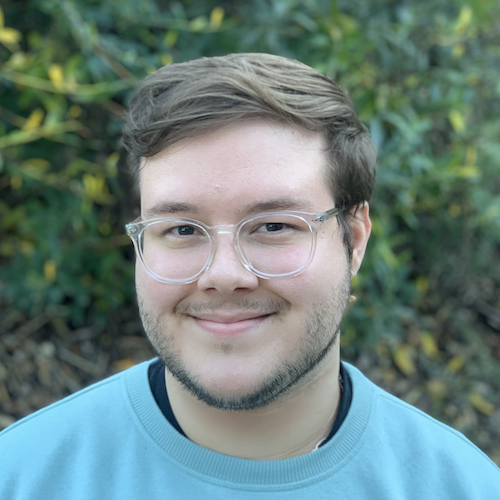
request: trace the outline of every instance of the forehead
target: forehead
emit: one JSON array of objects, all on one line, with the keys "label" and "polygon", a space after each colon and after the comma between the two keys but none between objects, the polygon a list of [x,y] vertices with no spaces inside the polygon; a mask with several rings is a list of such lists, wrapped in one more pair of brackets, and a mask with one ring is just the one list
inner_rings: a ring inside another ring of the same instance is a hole
[{"label": "forehead", "polygon": [[202,211],[220,211],[223,206],[229,211],[240,212],[250,205],[270,203],[274,200],[291,200],[290,209],[312,211],[328,209],[333,202],[327,186],[326,178],[327,158],[323,136],[297,127],[257,120],[252,120],[226,126],[203,136],[182,140],[147,160],[141,171],[141,206],[143,217],[146,211],[151,217],[153,208],[160,205],[190,204]]}]

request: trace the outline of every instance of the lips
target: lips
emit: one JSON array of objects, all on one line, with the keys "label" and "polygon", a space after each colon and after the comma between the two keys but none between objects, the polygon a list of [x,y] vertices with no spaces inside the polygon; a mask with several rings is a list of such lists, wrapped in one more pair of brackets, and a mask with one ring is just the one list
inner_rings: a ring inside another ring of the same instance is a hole
[{"label": "lips", "polygon": [[229,311],[226,313],[222,312],[210,313],[210,312],[199,314],[193,315],[193,318],[205,321],[210,321],[214,322],[227,324],[228,323],[235,323],[245,321],[262,317],[271,315],[269,313],[265,313],[265,314],[253,312],[239,312]]},{"label": "lips", "polygon": [[236,313],[232,310],[231,313],[205,313],[192,317],[198,326],[207,332],[213,335],[230,337],[244,334],[261,326],[273,314],[259,314],[247,312]]}]

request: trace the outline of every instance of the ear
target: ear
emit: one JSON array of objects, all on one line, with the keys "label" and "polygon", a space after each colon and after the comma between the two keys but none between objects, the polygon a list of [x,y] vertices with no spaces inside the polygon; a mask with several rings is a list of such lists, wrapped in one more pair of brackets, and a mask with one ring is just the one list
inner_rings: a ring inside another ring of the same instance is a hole
[{"label": "ear", "polygon": [[363,260],[368,240],[371,233],[371,221],[369,215],[369,207],[368,202],[365,201],[362,205],[358,206],[357,210],[349,220],[353,238],[352,240],[353,244],[352,265],[353,274],[357,273]]}]

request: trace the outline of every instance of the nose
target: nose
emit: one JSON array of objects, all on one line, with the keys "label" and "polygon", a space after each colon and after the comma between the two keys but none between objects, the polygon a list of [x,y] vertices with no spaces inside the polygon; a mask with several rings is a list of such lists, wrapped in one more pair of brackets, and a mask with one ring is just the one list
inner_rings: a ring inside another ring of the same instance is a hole
[{"label": "nose", "polygon": [[234,247],[232,231],[219,230],[217,234],[217,244],[214,257],[209,269],[204,272],[198,280],[197,285],[200,290],[207,291],[212,289],[227,295],[232,294],[238,290],[253,290],[259,285],[259,278],[254,274],[243,266],[237,255]]}]

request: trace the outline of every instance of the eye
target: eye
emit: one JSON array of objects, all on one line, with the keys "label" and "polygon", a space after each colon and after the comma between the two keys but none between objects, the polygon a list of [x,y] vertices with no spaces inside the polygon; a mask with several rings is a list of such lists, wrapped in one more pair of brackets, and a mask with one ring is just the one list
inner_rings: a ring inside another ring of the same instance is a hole
[{"label": "eye", "polygon": [[271,232],[279,231],[284,229],[285,228],[285,224],[283,223],[266,223],[264,226],[266,230],[266,231]]},{"label": "eye", "polygon": [[272,233],[279,233],[285,230],[289,229],[289,225],[283,222],[273,222],[259,221],[255,221],[255,223],[247,226],[245,229],[250,234],[260,234],[262,235]]},{"label": "eye", "polygon": [[197,244],[205,240],[208,235],[204,232],[202,228],[187,220],[163,219],[152,223],[145,228],[143,239],[150,242],[155,241],[159,243],[169,245],[170,247],[177,246],[177,247]]},{"label": "eye", "polygon": [[171,229],[170,232],[172,232],[176,235],[183,236],[188,236],[193,235],[198,231],[192,226],[184,225],[186,226],[178,226]]},{"label": "eye", "polygon": [[245,227],[245,232],[248,234],[253,234],[262,236],[266,235],[271,236],[271,235],[280,236],[302,230],[302,229],[296,220],[284,221],[280,222],[280,220],[274,221],[271,218],[271,221],[256,221],[252,224]]},{"label": "eye", "polygon": [[173,239],[178,238],[183,238],[201,236],[200,230],[194,226],[190,225],[169,225],[167,224],[162,227],[161,225],[154,229],[157,229],[156,233],[158,237],[165,238]]}]

